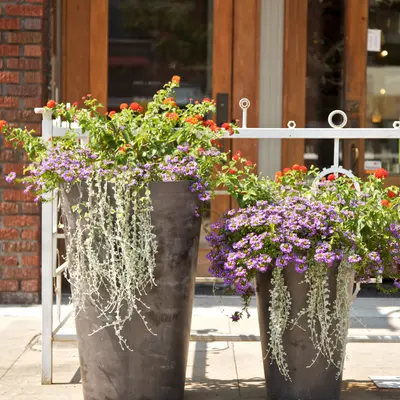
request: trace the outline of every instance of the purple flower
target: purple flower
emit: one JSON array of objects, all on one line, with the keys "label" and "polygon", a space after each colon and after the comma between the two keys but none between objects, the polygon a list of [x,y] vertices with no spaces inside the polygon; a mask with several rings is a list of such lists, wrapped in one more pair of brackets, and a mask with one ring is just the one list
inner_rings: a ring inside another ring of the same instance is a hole
[{"label": "purple flower", "polygon": [[16,177],[16,172],[10,172],[6,177],[5,179],[7,183],[11,183]]},{"label": "purple flower", "polygon": [[360,262],[362,258],[359,255],[355,254],[356,255],[352,255],[348,257],[348,262],[352,264],[358,263]]}]

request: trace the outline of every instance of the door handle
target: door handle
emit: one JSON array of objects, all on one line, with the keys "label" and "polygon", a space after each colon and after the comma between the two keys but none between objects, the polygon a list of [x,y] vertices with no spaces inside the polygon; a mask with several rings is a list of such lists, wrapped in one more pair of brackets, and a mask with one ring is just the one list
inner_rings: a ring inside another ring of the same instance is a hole
[{"label": "door handle", "polygon": [[228,121],[229,115],[229,94],[227,93],[217,93],[216,98],[216,122],[218,126],[221,126],[223,123]]},{"label": "door handle", "polygon": [[359,151],[358,147],[354,144],[352,144],[351,147],[351,170],[353,171],[357,171],[358,162],[359,158]]}]

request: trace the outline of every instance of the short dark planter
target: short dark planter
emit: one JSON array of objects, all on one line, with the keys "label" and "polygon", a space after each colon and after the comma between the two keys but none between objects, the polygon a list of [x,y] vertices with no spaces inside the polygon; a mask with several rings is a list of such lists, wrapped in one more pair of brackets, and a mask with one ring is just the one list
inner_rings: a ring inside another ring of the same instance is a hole
[{"label": "short dark planter", "polygon": [[[300,318],[301,325],[304,330],[296,326],[292,329],[287,329],[284,334],[283,341],[291,381],[285,379],[281,374],[275,362],[271,360],[267,354],[269,335],[268,330],[270,318],[269,308],[272,271],[264,273],[259,273],[256,280],[257,288],[257,301],[261,342],[265,375],[268,400],[340,400],[342,378],[337,379],[338,369],[332,365],[328,367],[327,360],[321,356],[317,358],[316,362],[310,367],[317,354],[310,338],[310,332],[305,317]],[[289,265],[283,269],[285,282],[291,295],[292,303],[290,319],[295,318],[298,313],[306,306],[308,286],[300,283],[304,277],[295,271],[294,266]],[[339,267],[328,268],[330,294],[332,299],[336,298],[336,279]],[[346,349],[337,348],[338,355]],[[349,282],[349,290],[352,290],[353,282]]]},{"label": "short dark planter", "polygon": [[[155,279],[157,286],[152,288],[142,299],[148,307],[143,312],[155,336],[148,332],[140,317],[136,314],[125,325],[122,333],[133,351],[123,350],[112,328],[106,328],[90,336],[94,329],[104,323],[99,320],[97,310],[90,304],[77,315],[76,322],[84,398],[86,400],[183,400],[194,291],[195,277],[201,221],[193,212],[198,203],[197,194],[189,192],[190,181],[181,181],[168,183],[154,183],[150,185],[153,208],[152,220],[158,243],[158,251],[156,259]],[[77,189],[73,188],[69,193],[62,192],[61,198],[68,225],[74,226],[75,215],[69,211],[79,196]]]}]

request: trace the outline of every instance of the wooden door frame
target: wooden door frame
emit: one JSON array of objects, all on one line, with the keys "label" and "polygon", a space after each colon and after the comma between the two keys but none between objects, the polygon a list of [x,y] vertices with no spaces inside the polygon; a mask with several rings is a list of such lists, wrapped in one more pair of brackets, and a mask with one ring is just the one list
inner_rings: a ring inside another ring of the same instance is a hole
[{"label": "wooden door frame", "polygon": [[[306,89],[307,67],[307,24],[308,0],[285,0],[284,31],[284,65],[282,126],[286,127],[289,120],[295,121],[297,127],[305,127],[306,121]],[[367,36],[368,24],[368,0],[345,0],[345,63],[344,98],[345,110],[349,119],[349,127],[363,127],[365,123],[366,101]],[[289,167],[295,163],[304,163],[304,139],[283,139],[282,144],[282,168]],[[346,140],[344,144],[344,167],[350,168],[350,150],[352,146],[358,150],[359,156],[356,173],[361,177],[364,173],[363,169],[364,163],[364,140]]]}]

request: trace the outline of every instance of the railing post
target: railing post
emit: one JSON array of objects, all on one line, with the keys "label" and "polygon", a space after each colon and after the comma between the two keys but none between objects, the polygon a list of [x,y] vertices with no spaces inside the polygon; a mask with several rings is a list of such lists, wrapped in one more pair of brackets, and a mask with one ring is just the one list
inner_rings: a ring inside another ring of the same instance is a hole
[{"label": "railing post", "polygon": [[[52,384],[53,366],[52,364],[53,342],[52,332],[53,328],[53,241],[53,230],[52,226],[53,220],[53,201],[42,203],[41,226],[42,233],[41,238],[41,262],[42,266],[41,271],[42,278],[41,283],[42,311],[42,376],[41,380],[43,385]],[[43,113],[42,128],[42,137],[47,142],[52,136],[53,121],[52,120],[52,112],[46,111]]]}]

